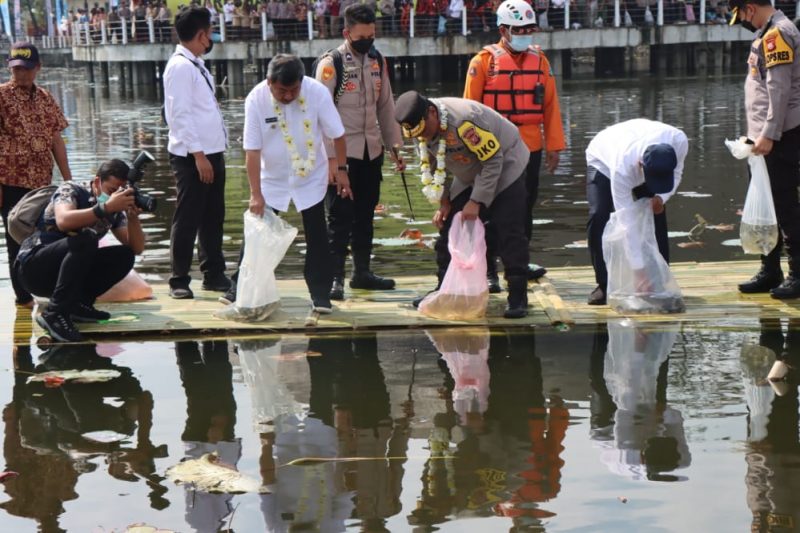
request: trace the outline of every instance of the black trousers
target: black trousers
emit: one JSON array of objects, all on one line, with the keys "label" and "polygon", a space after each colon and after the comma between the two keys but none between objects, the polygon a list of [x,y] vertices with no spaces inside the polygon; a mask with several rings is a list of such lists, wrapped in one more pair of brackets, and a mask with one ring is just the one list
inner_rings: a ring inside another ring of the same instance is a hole
[{"label": "black trousers", "polygon": [[[326,205],[328,212],[328,233],[331,252],[337,260],[336,270],[343,270],[343,262],[350,246],[354,256],[359,253],[368,255],[371,251],[374,231],[374,212],[379,200],[382,175],[381,170],[384,158],[383,155],[370,161],[367,156],[363,160],[351,158],[347,159],[349,170],[348,174],[354,199],[339,197],[335,186],[330,186],[326,198]],[[338,272],[334,275],[343,276],[344,272]]]},{"label": "black trousers", "polygon": [[[611,184],[609,178],[590,165],[587,170],[587,199],[589,203],[589,220],[587,224],[588,246],[597,284],[606,292],[608,275],[603,255],[603,249],[602,236],[611,213],[615,211],[611,190]],[[655,233],[658,248],[665,261],[669,264],[669,250],[667,228],[666,208],[660,215],[654,215]]]},{"label": "black trousers", "polygon": [[[304,277],[312,299],[319,298],[327,298],[333,282],[333,266],[331,262],[324,208],[325,201],[323,200],[313,206],[301,211],[306,244],[306,252],[304,266]],[[238,262],[240,266],[244,256],[245,243],[243,240]],[[239,272],[238,268],[236,273],[231,277],[234,282],[238,281]]]},{"label": "black trousers", "polygon": [[30,189],[19,187],[4,185],[0,185],[2,189],[2,205],[0,208],[0,212],[5,230],[5,241],[8,259],[9,273],[17,304],[26,304],[32,300],[32,296],[24,287],[21,281],[15,273],[13,266],[20,248],[20,244],[15,241],[8,232],[8,217],[11,210]]},{"label": "black trousers", "polygon": [[[525,172],[525,192],[526,204],[524,230],[528,243],[531,240],[533,227],[532,216],[534,206],[538,198],[542,152],[540,149],[539,151],[531,152]],[[490,274],[496,270],[497,246],[497,236],[493,224],[490,222],[486,224],[487,256],[487,264]]]},{"label": "black trousers", "polygon": [[134,252],[127,246],[120,245],[99,248],[96,235],[85,233],[80,233],[34,249],[24,263],[17,262],[15,266],[26,288],[35,295],[50,298],[48,311],[68,314],[78,303],[93,304],[97,297],[104,293],[125,277],[134,265]]},{"label": "black trousers", "polygon": [[[524,220],[526,205],[525,182],[524,176],[520,176],[514,183],[497,195],[489,208],[481,206],[480,219],[496,227],[497,249],[504,266],[506,280],[516,277],[527,277],[527,268],[529,256],[528,246],[524,231]],[[451,211],[441,230],[435,245],[439,281],[443,279],[451,258],[448,248],[449,232],[454,216],[461,211],[470,199],[472,188],[468,188],[451,200]]]},{"label": "black trousers", "polygon": [[225,274],[225,264],[222,248],[223,225],[225,214],[225,166],[223,153],[206,155],[214,170],[214,182],[208,185],[200,181],[193,156],[181,157],[170,154],[170,165],[175,176],[177,189],[177,201],[172,223],[170,241],[170,254],[172,273],[169,283],[171,287],[188,287],[191,280],[190,271],[196,240],[198,244],[199,267],[205,279],[213,279]]},{"label": "black trousers", "polygon": [[794,276],[800,277],[800,201],[798,197],[798,185],[800,185],[800,126],[793,129],[783,133],[781,140],[775,142],[771,151],[765,158],[767,169],[769,174],[772,194],[778,223],[780,230],[778,243],[771,253],[766,256],[762,256],[762,261],[767,268],[779,269],[782,245],[784,246],[789,260],[790,273]]}]

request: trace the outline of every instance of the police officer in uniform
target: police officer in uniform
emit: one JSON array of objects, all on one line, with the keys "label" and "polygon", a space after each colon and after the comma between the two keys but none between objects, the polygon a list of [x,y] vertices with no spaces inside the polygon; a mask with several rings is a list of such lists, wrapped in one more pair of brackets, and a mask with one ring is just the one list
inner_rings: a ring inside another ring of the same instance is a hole
[{"label": "police officer in uniform", "polygon": [[448,236],[453,216],[460,211],[464,220],[473,220],[478,217],[497,227],[498,251],[503,263],[509,288],[508,305],[503,316],[507,318],[521,318],[527,315],[527,269],[529,254],[525,232],[526,201],[525,172],[530,153],[514,125],[488,106],[467,99],[453,98],[427,99],[415,91],[409,91],[398,97],[396,117],[406,137],[415,138],[426,143],[428,165],[435,170],[437,152],[443,151],[446,169],[453,177],[452,182],[445,185],[440,198],[440,205],[432,221],[441,230],[435,246],[440,284],[449,265]]},{"label": "police officer in uniform", "polygon": [[[790,19],[774,8],[769,0],[729,0],[732,15],[731,24],[739,24],[755,33],[748,62],[748,72],[745,84],[745,103],[747,119],[747,136],[754,142],[753,153],[765,156],[781,238],[773,251],[762,257],[762,268],[750,281],[738,285],[742,293],[759,293],[768,292],[776,299],[800,298],[800,203],[797,198],[800,180],[800,60],[797,56],[800,52],[800,32]],[[780,266],[781,240],[786,249],[789,263],[789,274],[785,280]]]},{"label": "police officer in uniform", "polygon": [[[375,13],[365,4],[353,4],[344,11],[345,27],[343,31],[345,42],[336,49],[343,62],[343,76],[338,76],[333,56],[329,53],[319,61],[315,77],[331,91],[346,130],[347,154],[347,166],[341,170],[348,171],[353,199],[341,197],[334,186],[330,188],[326,201],[328,212],[329,238],[334,264],[334,280],[330,296],[332,300],[344,300],[344,278],[347,249],[350,243],[353,259],[354,271],[350,281],[350,288],[377,290],[392,290],[395,285],[394,280],[377,276],[370,271],[370,258],[372,250],[374,211],[379,199],[384,149],[391,149],[402,144],[401,130],[394,120],[395,109],[386,62],[373,46],[375,34]],[[389,151],[398,171],[405,168],[402,159],[393,151]],[[335,160],[330,159],[331,175],[335,175],[337,168]]]},{"label": "police officer in uniform", "polygon": [[[540,49],[532,47],[533,34],[538,28],[536,15],[528,2],[524,0],[505,0],[497,10],[497,24],[502,38],[499,43],[486,46],[470,61],[463,97],[481,102],[497,111],[519,128],[519,132],[530,152],[526,172],[527,199],[525,229],[528,242],[532,234],[532,210],[538,196],[539,178],[543,149],[546,149],[545,166],[550,173],[554,172],[559,162],[559,152],[566,147],[555,79],[548,61]],[[490,292],[500,292],[496,268],[496,257],[490,248],[488,255],[488,272]],[[530,266],[528,272],[529,279],[536,279],[547,273],[543,267]],[[493,239],[489,238],[488,243],[493,248]]]}]

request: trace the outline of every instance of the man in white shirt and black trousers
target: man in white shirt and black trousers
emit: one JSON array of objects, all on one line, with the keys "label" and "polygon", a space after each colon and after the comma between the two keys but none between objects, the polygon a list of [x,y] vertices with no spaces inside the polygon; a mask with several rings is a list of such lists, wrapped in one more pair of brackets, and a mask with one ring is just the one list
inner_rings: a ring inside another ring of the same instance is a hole
[{"label": "man in white shirt and black trousers", "polygon": [[[332,313],[330,294],[334,274],[327,234],[324,202],[331,174],[330,184],[341,198],[352,198],[347,169],[347,150],[344,126],[328,89],[321,83],[305,75],[302,61],[294,55],[279,54],[269,62],[266,80],[258,84],[246,97],[243,147],[246,153],[246,167],[250,191],[249,210],[260,217],[266,209],[284,212],[293,204],[302,217],[306,248],[304,276],[312,301],[312,311],[322,314]],[[234,284],[221,301],[232,304],[236,298]],[[327,154],[324,138],[333,139],[333,153]],[[240,259],[244,253],[244,242]]]},{"label": "man in white shirt and black trousers", "polygon": [[[634,119],[610,126],[598,133],[592,140],[586,150],[587,166],[587,198],[589,203],[588,244],[598,287],[589,295],[588,305],[606,305],[608,275],[603,254],[603,233],[612,212],[632,206],[637,199],[651,197],[655,228],[655,235],[659,250],[665,261],[669,263],[668,237],[665,204],[674,193],[681,182],[684,164],[688,149],[688,140],[684,132],[670,125],[645,119]],[[634,239],[640,236],[632,234],[628,238]]]},{"label": "man in white shirt and black trousers", "polygon": [[205,8],[191,6],[181,10],[176,16],[175,27],[180,41],[164,72],[165,118],[169,127],[169,143],[170,165],[176,177],[177,199],[171,230],[170,250],[172,273],[169,283],[171,297],[178,299],[192,298],[190,269],[194,251],[194,242],[198,239],[198,253],[203,280],[202,289],[223,292],[230,288],[231,283],[225,274],[225,264],[222,248],[223,225],[225,213],[224,193],[225,185],[225,171],[224,152],[227,147],[227,132],[215,93],[213,78],[205,66],[201,56],[210,52],[213,46],[210,12]]}]

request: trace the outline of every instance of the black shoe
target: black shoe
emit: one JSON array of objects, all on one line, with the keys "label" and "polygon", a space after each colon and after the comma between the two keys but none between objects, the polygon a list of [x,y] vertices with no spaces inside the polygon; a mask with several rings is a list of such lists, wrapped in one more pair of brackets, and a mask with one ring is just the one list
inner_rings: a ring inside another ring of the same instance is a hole
[{"label": "black shoe", "polygon": [[754,276],[749,281],[739,284],[738,288],[741,293],[749,294],[760,293],[767,293],[779,286],[784,280],[784,276],[781,270],[766,269],[762,266],[758,273]]},{"label": "black shoe", "polygon": [[96,309],[93,305],[89,305],[84,303],[80,303],[74,308],[70,314],[72,320],[76,322],[97,322],[103,320],[107,320],[111,318],[110,313]]},{"label": "black shoe", "polygon": [[186,287],[170,287],[169,296],[174,299],[193,299],[193,293],[190,288]]},{"label": "black shoe", "polygon": [[439,289],[435,289],[430,291],[429,291],[423,295],[418,297],[412,301],[412,306],[416,309],[417,309],[423,300],[429,295]]},{"label": "black shoe", "polygon": [[232,281],[226,276],[224,274],[208,279],[204,280],[201,286],[203,290],[219,292],[225,292],[229,290],[232,285]]},{"label": "black shoe", "polygon": [[508,279],[509,288],[508,303],[504,313],[504,318],[511,319],[517,319],[526,317],[528,313],[527,308],[528,304],[527,291],[527,277],[516,276],[512,278]]},{"label": "black shoe", "polygon": [[235,283],[231,283],[231,286],[224,295],[220,296],[218,299],[219,302],[228,305],[234,304],[236,300],[237,292]]},{"label": "black shoe", "polygon": [[604,290],[599,286],[592,291],[587,301],[588,305],[606,305],[606,295]]},{"label": "black shoe", "polygon": [[36,321],[40,326],[48,331],[52,338],[60,342],[81,342],[83,338],[69,317],[65,314],[49,312],[45,312],[36,315]]},{"label": "black shoe", "polygon": [[530,281],[534,281],[539,279],[547,274],[547,269],[539,265],[533,264],[529,264],[527,272],[528,280]]},{"label": "black shoe", "polygon": [[354,274],[350,280],[349,284],[350,288],[356,289],[377,290],[391,290],[395,288],[395,280],[388,278],[384,278],[377,276],[371,272],[367,271]]},{"label": "black shoe", "polygon": [[800,298],[800,278],[790,274],[779,286],[770,290],[771,297],[775,299],[793,299]]},{"label": "black shoe", "polygon": [[316,312],[320,314],[331,314],[333,310],[333,307],[329,298],[325,297],[321,297],[317,298],[312,298],[312,311]]},{"label": "black shoe", "polygon": [[344,300],[344,282],[343,277],[338,276],[334,278],[330,292],[330,300],[340,301]]},{"label": "black shoe", "polygon": [[487,273],[487,280],[488,290],[490,294],[496,294],[502,292],[502,287],[499,281],[498,273],[494,272]]}]

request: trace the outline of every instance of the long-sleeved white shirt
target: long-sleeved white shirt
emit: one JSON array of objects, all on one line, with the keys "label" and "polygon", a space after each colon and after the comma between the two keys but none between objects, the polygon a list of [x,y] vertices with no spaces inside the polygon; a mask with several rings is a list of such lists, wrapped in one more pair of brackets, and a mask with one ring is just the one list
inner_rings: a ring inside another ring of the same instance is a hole
[{"label": "long-sleeved white shirt", "polygon": [[179,44],[167,64],[164,74],[165,116],[169,127],[168,150],[171,154],[184,157],[189,153],[201,152],[208,154],[224,152],[227,147],[227,132],[219,105],[214,92],[214,80],[206,68],[202,59],[195,56],[185,47]]},{"label": "long-sleeved white shirt", "polygon": [[[632,230],[627,234],[630,240],[630,251],[640,250],[641,236],[636,231],[636,225],[625,215],[631,215],[633,211],[625,208],[632,207],[636,199],[633,193],[634,188],[644,183],[644,173],[640,163],[647,147],[654,144],[666,143],[674,148],[678,160],[674,172],[674,185],[672,191],[657,195],[666,203],[676,191],[681,181],[686,156],[688,152],[688,140],[684,132],[672,126],[659,122],[646,119],[633,119],[610,126],[599,132],[592,140],[586,150],[587,165],[595,168],[610,179],[613,204],[625,227]],[[640,257],[634,251],[632,259],[635,267],[639,267]]]},{"label": "long-sleeved white shirt", "polygon": [[[299,212],[313,206],[324,198],[328,185],[328,161],[323,136],[333,139],[341,137],[346,133],[330,93],[324,85],[308,76],[303,78],[299,98],[287,105],[277,103],[284,116],[299,157],[305,161],[308,155],[307,136],[303,122],[309,119],[311,126],[311,137],[316,155],[313,169],[305,177],[295,175],[286,141],[280,127],[269,86],[266,81],[259,83],[248,95],[245,102],[245,117],[243,147],[246,151],[261,150],[261,189],[267,206],[285,212],[292,201]],[[299,102],[301,97],[305,102],[305,114]]]}]

